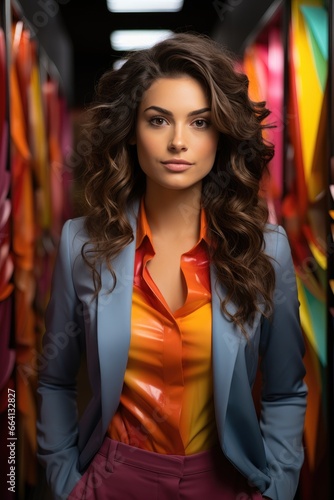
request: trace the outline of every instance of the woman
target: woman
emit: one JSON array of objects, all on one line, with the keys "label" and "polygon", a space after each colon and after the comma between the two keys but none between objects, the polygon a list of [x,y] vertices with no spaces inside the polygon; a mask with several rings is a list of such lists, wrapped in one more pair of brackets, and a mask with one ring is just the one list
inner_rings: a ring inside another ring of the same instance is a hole
[{"label": "woman", "polygon": [[[83,177],[87,216],[66,222],[62,233],[51,298],[47,311],[43,369],[40,375],[39,457],[45,468],[56,498],[143,499],[201,498],[293,500],[303,459],[302,437],[306,398],[302,358],[304,349],[299,323],[295,280],[289,247],[283,228],[267,224],[267,209],[259,194],[259,186],[274,149],[262,139],[263,121],[269,113],[264,104],[249,100],[247,76],[235,71],[232,58],[207,38],[180,33],[148,50],[134,52],[120,70],[107,72],[99,82],[87,130],[91,145]],[[92,398],[78,424],[75,381],[81,355],[85,350]],[[260,358],[263,377],[259,418],[253,402],[252,389]]]}]

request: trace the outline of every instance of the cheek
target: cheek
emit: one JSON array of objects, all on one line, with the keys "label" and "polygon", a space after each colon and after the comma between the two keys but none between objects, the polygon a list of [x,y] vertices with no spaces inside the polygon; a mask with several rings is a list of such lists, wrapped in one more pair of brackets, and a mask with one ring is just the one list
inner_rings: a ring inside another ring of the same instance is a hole
[{"label": "cheek", "polygon": [[207,141],[206,144],[203,145],[201,149],[202,149],[203,155],[207,156],[208,158],[211,157],[215,157],[217,150],[217,141],[215,140],[210,140],[212,141]]},{"label": "cheek", "polygon": [[215,133],[211,139],[212,148],[214,152],[214,155],[216,152],[218,147],[219,141],[219,135]]},{"label": "cheek", "polygon": [[153,155],[156,149],[156,145],[154,140],[150,140],[150,138],[144,137],[146,138],[142,138],[137,141],[137,148],[138,154],[143,154],[141,155],[148,156]]},{"label": "cheek", "polygon": [[198,141],[197,144],[198,151],[202,151],[203,154],[207,156],[215,156],[217,150],[218,142],[218,137],[214,134],[205,137],[202,141]]}]

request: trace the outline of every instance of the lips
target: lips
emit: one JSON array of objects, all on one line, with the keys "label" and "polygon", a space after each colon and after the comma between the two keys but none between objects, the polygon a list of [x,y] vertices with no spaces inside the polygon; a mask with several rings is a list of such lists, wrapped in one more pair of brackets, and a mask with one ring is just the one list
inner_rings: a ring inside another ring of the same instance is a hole
[{"label": "lips", "polygon": [[181,159],[172,159],[164,161],[160,162],[170,171],[177,172],[182,172],[188,170],[193,164],[185,160]]}]

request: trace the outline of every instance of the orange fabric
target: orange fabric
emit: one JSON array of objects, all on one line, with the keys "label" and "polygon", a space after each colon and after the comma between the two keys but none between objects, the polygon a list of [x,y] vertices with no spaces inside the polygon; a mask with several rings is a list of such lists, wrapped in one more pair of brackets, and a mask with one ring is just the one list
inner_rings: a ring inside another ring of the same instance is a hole
[{"label": "orange fabric", "polygon": [[187,297],[183,306],[174,313],[170,310],[159,290],[150,276],[146,264],[154,255],[151,233],[142,203],[139,215],[132,310],[132,329],[129,356],[119,408],[109,426],[108,435],[114,439],[147,450],[165,454],[189,455],[212,448],[217,442],[216,427],[214,415],[211,352],[211,293],[206,238],[206,223],[204,211],[202,211],[200,240],[195,247],[181,256],[181,267],[187,287]]},{"label": "orange fabric", "polygon": [[23,28],[23,23],[16,23],[13,29],[12,59],[10,69],[10,95],[11,171],[12,233],[12,248],[15,267],[13,277],[14,291],[15,321],[11,328],[15,334],[15,348],[17,399],[17,414],[20,424],[22,451],[29,463],[29,467],[23,462],[18,479],[19,483],[18,489],[24,488],[24,483],[35,484],[37,476],[36,447],[36,413],[34,396],[36,389],[37,373],[34,366],[26,377],[26,366],[31,367],[36,355],[35,302],[35,266],[36,254],[35,249],[36,227],[35,192],[36,178],[33,172],[34,157],[31,150],[32,123],[30,119],[31,67],[30,42],[28,33]]},{"label": "orange fabric", "polygon": [[58,95],[58,85],[53,81],[44,82],[43,91],[45,97],[47,110],[47,118],[49,149],[50,171],[50,175],[49,183],[51,187],[51,207],[52,225],[50,229],[56,240],[61,231],[62,223],[62,214],[64,202],[63,197],[63,161],[60,140],[60,103]]}]

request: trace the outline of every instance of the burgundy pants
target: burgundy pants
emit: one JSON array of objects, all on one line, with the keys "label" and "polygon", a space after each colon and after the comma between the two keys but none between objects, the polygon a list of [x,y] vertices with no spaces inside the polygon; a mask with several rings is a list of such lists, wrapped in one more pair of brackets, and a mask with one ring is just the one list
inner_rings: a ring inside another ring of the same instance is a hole
[{"label": "burgundy pants", "polygon": [[248,485],[246,480],[227,460],[219,449],[186,456],[164,455],[150,452],[123,444],[106,437],[99,451],[95,456],[89,467],[69,496],[69,500],[176,500],[259,500],[263,497],[257,490]]}]

